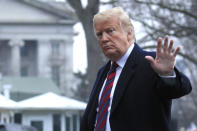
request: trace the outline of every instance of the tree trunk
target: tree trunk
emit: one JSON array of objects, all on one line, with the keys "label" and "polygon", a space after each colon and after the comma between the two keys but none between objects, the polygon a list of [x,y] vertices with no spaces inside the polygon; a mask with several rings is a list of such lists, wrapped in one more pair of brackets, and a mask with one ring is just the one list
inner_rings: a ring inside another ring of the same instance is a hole
[{"label": "tree trunk", "polygon": [[87,13],[92,13],[87,11],[85,14],[87,14],[83,17],[84,18],[80,20],[82,23],[86,38],[87,50],[88,61],[87,76],[89,84],[88,85],[89,94],[95,81],[98,69],[103,65],[104,61],[104,55],[102,53],[96,38],[94,34],[93,27],[92,18],[93,20],[93,14],[89,14]]},{"label": "tree trunk", "polygon": [[78,18],[82,24],[85,34],[86,38],[87,50],[87,54],[88,66],[87,71],[88,87],[86,88],[87,90],[87,94],[83,94],[85,95],[88,97],[89,97],[91,89],[92,89],[96,76],[98,70],[102,65],[104,62],[104,58],[100,48],[97,42],[97,40],[94,34],[93,27],[93,19],[94,15],[98,12],[99,4],[100,1],[98,0],[88,0],[88,4],[85,9],[82,7],[81,2],[80,0],[68,0],[69,4],[73,7]]}]

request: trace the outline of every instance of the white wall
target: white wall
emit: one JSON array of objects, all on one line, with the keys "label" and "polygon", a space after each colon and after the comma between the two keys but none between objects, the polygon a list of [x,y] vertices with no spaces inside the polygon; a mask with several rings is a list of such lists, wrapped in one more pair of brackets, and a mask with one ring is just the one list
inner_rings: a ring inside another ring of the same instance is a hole
[{"label": "white wall", "polygon": [[52,118],[52,114],[49,112],[33,112],[35,113],[31,112],[31,113],[24,112],[23,114],[22,112],[22,123],[23,125],[27,125],[29,126],[31,125],[31,121],[43,121],[43,131],[54,131],[51,129],[53,129],[52,125],[53,127]]},{"label": "white wall", "polygon": [[61,117],[60,116],[61,122],[61,131],[65,131],[66,129],[66,119],[65,121],[66,116],[70,117],[70,131],[73,131],[73,114],[77,115],[77,121],[76,125],[77,131],[79,131],[80,117],[79,115],[80,113],[76,111],[67,111],[63,112],[59,111],[25,111],[27,112],[22,112],[22,123],[23,125],[27,125],[29,126],[31,125],[31,121],[43,121],[43,131],[53,131],[53,114],[55,114],[59,113]]},{"label": "white wall", "polygon": [[6,110],[0,110],[0,124],[11,123],[13,123],[14,117],[14,113],[12,111]]}]

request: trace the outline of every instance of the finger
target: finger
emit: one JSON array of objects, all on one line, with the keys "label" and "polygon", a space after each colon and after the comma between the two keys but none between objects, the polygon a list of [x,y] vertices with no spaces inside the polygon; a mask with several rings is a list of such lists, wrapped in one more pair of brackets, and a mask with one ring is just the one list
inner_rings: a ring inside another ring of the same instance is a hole
[{"label": "finger", "polygon": [[178,46],[174,52],[173,55],[175,58],[176,56],[180,50],[180,46]]},{"label": "finger", "polygon": [[164,47],[163,48],[165,53],[167,51],[168,43],[168,35],[166,35],[165,38],[164,43]]},{"label": "finger", "polygon": [[155,53],[160,54],[161,52],[162,39],[160,36],[157,41],[157,52]]},{"label": "finger", "polygon": [[170,40],[170,43],[168,49],[169,54],[170,53],[172,49],[174,41],[173,43],[173,40]]},{"label": "finger", "polygon": [[154,58],[151,56],[145,56],[146,61],[147,60],[152,64],[154,64]]}]

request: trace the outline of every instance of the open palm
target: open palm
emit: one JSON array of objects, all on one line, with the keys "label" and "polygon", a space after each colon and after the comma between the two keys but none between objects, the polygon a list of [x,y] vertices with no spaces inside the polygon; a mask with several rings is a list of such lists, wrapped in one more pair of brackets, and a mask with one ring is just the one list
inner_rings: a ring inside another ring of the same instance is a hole
[{"label": "open palm", "polygon": [[180,50],[180,47],[177,47],[175,51],[172,52],[173,42],[173,40],[170,40],[170,42],[168,45],[168,36],[166,36],[164,42],[163,46],[162,43],[162,38],[159,37],[157,41],[157,47],[156,56],[155,60],[154,58],[150,56],[146,56],[145,58],[150,62],[153,69],[156,73],[162,76],[166,76],[173,75],[174,66],[175,62],[175,59],[177,54]]}]

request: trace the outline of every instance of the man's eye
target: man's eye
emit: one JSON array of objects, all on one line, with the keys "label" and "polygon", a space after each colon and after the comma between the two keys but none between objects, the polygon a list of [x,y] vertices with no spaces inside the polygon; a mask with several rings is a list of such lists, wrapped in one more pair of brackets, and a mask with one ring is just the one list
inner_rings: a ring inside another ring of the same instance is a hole
[{"label": "man's eye", "polygon": [[106,31],[109,35],[113,35],[112,34],[115,30],[112,28],[111,28]]},{"label": "man's eye", "polygon": [[101,38],[102,37],[102,33],[101,32],[96,34],[97,36],[97,38]]}]

